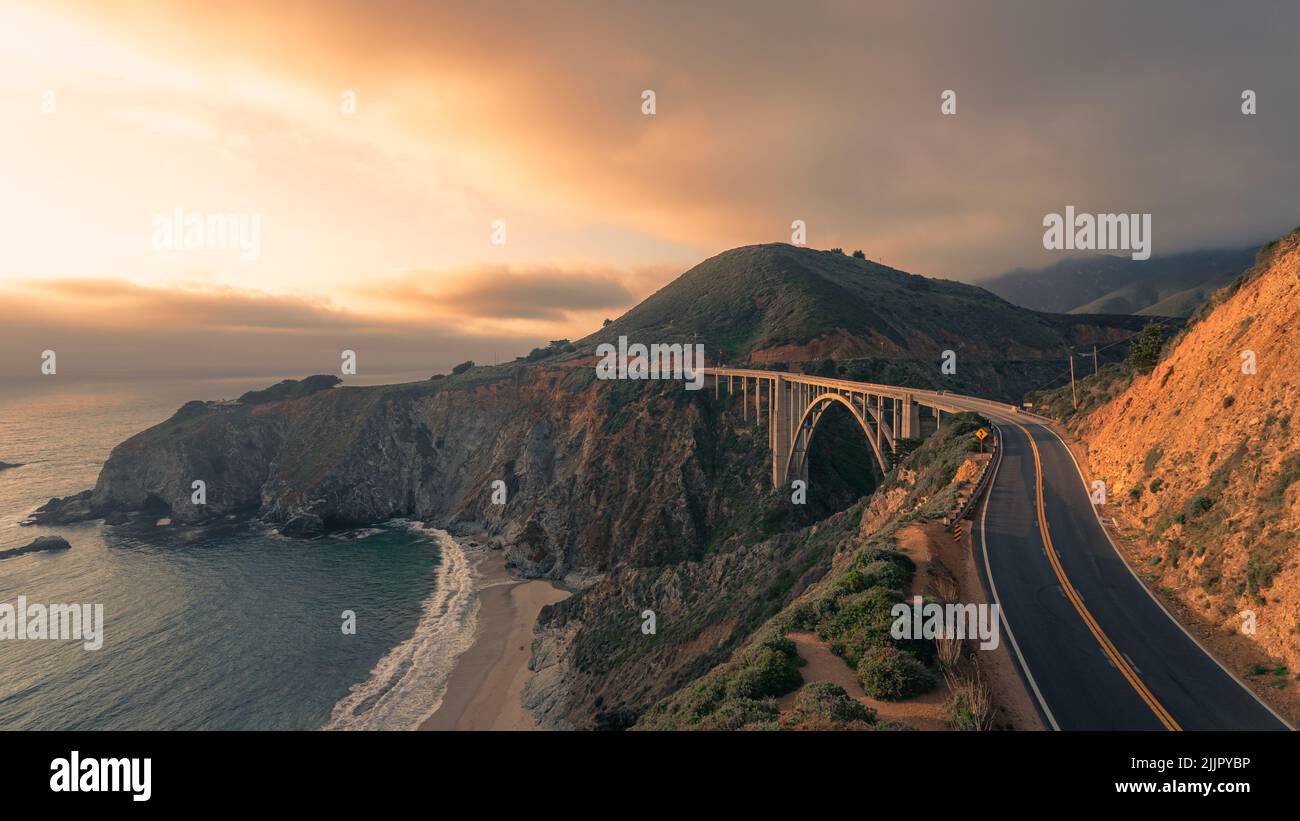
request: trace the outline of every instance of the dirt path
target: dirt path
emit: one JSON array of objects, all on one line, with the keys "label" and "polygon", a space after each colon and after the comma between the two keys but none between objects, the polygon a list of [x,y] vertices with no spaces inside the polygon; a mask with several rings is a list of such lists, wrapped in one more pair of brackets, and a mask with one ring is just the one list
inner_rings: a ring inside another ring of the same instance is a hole
[{"label": "dirt path", "polygon": [[[880,701],[864,695],[853,670],[812,633],[794,632],[787,635],[795,642],[799,655],[808,663],[799,670],[806,683],[825,681],[839,685],[854,699],[877,711],[878,720],[898,722],[922,730],[946,730],[946,724],[940,716],[940,708],[947,695],[947,689],[942,685],[931,692],[905,701]],[[783,713],[792,707],[795,696],[793,692],[779,700],[777,705]]]}]

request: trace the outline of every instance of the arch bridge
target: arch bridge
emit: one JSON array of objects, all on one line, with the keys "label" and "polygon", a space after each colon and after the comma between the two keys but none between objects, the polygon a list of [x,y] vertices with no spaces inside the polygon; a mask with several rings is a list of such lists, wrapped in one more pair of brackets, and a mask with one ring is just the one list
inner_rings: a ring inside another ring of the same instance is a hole
[{"label": "arch bridge", "polygon": [[937,429],[944,413],[953,414],[973,409],[961,401],[988,402],[938,392],[774,371],[710,367],[704,369],[706,380],[712,378],[716,397],[720,397],[724,386],[728,394],[742,396],[742,417],[748,419],[751,394],[756,423],[767,421],[769,447],[772,455],[772,482],[778,489],[797,479],[808,480],[808,450],[817,427],[824,414],[837,404],[846,408],[865,434],[882,473],[890,469],[905,440],[922,438]]}]

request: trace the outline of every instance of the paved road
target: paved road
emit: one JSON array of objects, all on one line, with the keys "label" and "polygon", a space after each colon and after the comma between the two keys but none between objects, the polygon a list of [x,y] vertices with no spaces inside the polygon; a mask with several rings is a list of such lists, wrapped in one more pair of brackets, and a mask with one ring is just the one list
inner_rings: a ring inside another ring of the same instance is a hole
[{"label": "paved road", "polygon": [[1285,723],[1206,653],[1159,605],[1116,552],[1096,516],[1082,478],[1067,448],[1051,430],[993,403],[979,403],[978,410],[998,424],[1004,454],[975,526],[976,548],[985,556],[986,572],[1002,609],[1014,652],[1049,725],[1066,730],[1198,730],[1289,729]]}]

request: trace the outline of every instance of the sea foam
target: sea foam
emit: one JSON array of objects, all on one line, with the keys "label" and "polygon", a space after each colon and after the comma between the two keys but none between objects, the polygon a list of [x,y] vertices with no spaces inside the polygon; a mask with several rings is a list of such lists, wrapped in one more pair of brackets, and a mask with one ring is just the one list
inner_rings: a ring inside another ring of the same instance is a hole
[{"label": "sea foam", "polygon": [[414,730],[440,707],[456,661],[473,643],[479,606],[476,584],[478,576],[474,563],[457,541],[445,531],[428,528],[438,543],[441,556],[438,580],[434,592],[422,604],[422,616],[412,636],[390,650],[375,666],[366,681],[352,686],[348,694],[337,703],[323,729],[336,730]]}]

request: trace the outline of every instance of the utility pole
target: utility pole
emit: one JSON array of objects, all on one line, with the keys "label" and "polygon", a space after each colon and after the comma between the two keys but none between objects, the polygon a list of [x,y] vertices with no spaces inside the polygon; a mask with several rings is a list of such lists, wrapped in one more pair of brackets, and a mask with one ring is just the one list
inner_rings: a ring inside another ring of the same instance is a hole
[{"label": "utility pole", "polygon": [[1075,372],[1073,356],[1073,352],[1071,350],[1069,353],[1071,379],[1072,401],[1073,406],[1077,411],[1077,395],[1075,385]]},{"label": "utility pole", "polygon": [[1098,374],[1097,346],[1094,345],[1093,355],[1094,363],[1094,377]]}]

